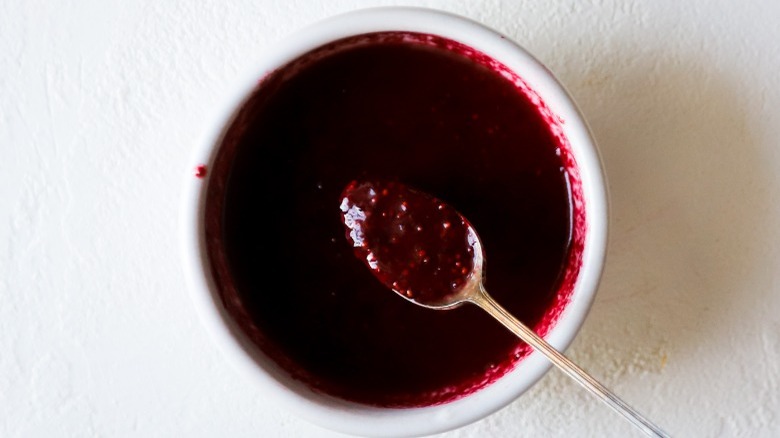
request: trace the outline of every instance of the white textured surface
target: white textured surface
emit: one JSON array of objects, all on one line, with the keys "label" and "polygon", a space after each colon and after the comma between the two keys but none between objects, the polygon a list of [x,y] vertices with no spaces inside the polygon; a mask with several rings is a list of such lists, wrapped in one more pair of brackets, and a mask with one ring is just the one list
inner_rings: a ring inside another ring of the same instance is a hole
[{"label": "white textured surface", "polygon": [[[282,437],[337,436],[283,413],[230,368],[201,327],[188,300],[177,252],[177,205],[190,154],[212,109],[257,53],[289,31],[338,12],[386,2],[364,1],[64,1],[0,1],[0,373],[0,436],[183,436]],[[612,194],[612,238],[603,286],[583,331],[569,351],[571,356],[676,436],[780,436],[780,123],[780,27],[780,3],[766,0],[743,6],[733,1],[556,2],[460,0],[418,2],[468,16],[510,35],[546,63],[568,87],[590,122],[602,150]],[[624,436],[633,433],[629,426],[558,373],[552,371],[532,390],[500,413],[446,436]]]}]

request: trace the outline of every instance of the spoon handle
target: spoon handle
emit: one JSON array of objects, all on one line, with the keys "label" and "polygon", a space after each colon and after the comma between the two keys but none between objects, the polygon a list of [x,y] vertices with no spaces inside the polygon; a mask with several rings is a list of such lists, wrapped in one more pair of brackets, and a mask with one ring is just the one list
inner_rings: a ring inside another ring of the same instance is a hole
[{"label": "spoon handle", "polygon": [[484,289],[480,288],[480,293],[473,294],[468,300],[477,305],[490,314],[516,335],[536,350],[541,352],[555,365],[562,371],[592,393],[642,431],[647,435],[653,437],[666,438],[670,436],[635,410],[564,355],[549,344],[534,332],[510,314],[490,297]]}]

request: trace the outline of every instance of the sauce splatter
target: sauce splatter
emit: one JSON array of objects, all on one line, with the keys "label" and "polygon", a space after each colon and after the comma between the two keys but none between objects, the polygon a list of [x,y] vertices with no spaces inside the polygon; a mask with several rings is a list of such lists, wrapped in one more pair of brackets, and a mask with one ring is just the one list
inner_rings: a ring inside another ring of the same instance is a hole
[{"label": "sauce splatter", "polygon": [[196,178],[203,179],[207,175],[208,171],[207,166],[202,164],[197,166],[196,166],[193,172],[193,174]]}]

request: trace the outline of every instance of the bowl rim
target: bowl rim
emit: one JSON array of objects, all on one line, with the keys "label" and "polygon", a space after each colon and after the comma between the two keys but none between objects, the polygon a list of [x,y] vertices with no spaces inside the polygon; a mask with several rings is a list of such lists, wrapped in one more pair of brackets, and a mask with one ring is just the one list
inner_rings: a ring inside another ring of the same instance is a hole
[{"label": "bowl rim", "polygon": [[568,139],[581,177],[587,225],[580,272],[570,299],[556,323],[544,338],[561,352],[568,347],[581,327],[593,302],[605,261],[609,212],[606,184],[599,154],[587,124],[569,94],[548,69],[523,48],[498,32],[470,19],[438,10],[413,7],[382,7],[355,10],[320,21],[291,35],[269,48],[240,78],[225,101],[218,105],[204,136],[188,163],[180,211],[180,249],[190,295],[201,320],[212,338],[234,365],[257,383],[260,390],[273,396],[275,402],[308,421],[335,431],[364,436],[417,436],[439,433],[472,423],[506,406],[535,384],[550,368],[550,364],[539,352],[532,352],[511,371],[486,387],[460,399],[440,405],[415,408],[380,408],[350,402],[312,391],[309,387],[291,378],[247,340],[224,310],[212,277],[205,239],[205,196],[209,178],[192,177],[192,169],[204,164],[210,169],[224,133],[238,110],[257,85],[259,78],[311,50],[333,41],[360,34],[391,31],[414,32],[437,35],[476,49],[501,62],[514,71],[539,95],[550,110],[561,119],[564,134]]}]

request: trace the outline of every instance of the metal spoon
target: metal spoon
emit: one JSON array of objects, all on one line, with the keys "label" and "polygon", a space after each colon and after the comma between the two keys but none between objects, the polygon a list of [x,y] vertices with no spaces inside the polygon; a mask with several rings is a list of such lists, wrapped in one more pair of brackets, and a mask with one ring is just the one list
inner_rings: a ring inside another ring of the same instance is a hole
[{"label": "metal spoon", "polygon": [[[406,299],[418,305],[435,310],[451,309],[465,303],[475,304],[487,312],[517,336],[545,356],[557,367],[646,434],[653,437],[669,437],[666,433],[634,409],[504,309],[490,297],[483,284],[483,272],[485,256],[480,238],[469,221],[449,205],[431,196],[398,183],[352,182],[342,195],[342,218],[348,230],[348,239],[353,243],[356,253],[385,285]],[[433,243],[433,252],[459,252],[471,258],[471,269],[449,288],[441,292],[428,290],[423,293],[420,281],[410,276],[409,269],[398,264],[399,254],[408,261],[412,248],[419,248],[419,242]],[[415,214],[429,223],[438,221],[455,230],[456,238],[439,247],[435,246],[441,234],[417,234],[412,236],[395,231],[415,228],[422,233],[422,226],[415,226]],[[459,223],[453,224],[453,219],[458,219]],[[395,250],[395,257],[388,255]]]}]

